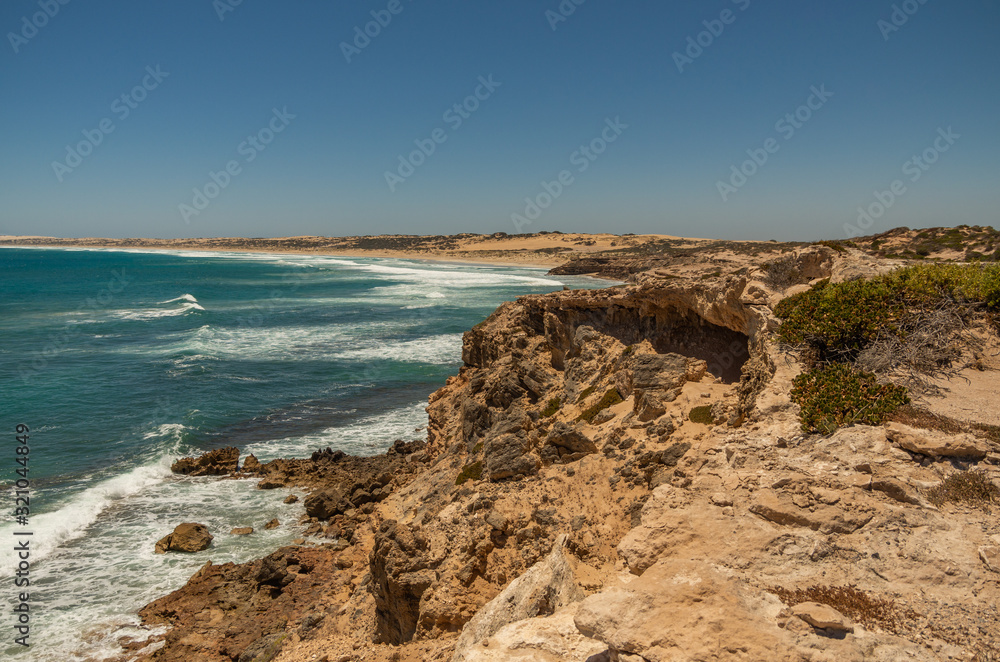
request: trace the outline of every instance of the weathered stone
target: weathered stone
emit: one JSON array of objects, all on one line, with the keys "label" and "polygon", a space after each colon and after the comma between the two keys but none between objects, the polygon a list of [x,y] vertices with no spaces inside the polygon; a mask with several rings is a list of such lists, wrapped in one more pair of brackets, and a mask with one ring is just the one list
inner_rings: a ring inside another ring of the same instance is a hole
[{"label": "weathered stone", "polygon": [[239,536],[248,535],[254,533],[254,527],[235,527],[230,532],[231,535],[241,535]]},{"label": "weathered stone", "polygon": [[240,452],[238,448],[228,447],[207,452],[196,458],[190,457],[181,458],[172,464],[171,471],[179,474],[193,476],[209,476],[228,475],[237,471]]},{"label": "weathered stone", "polygon": [[793,606],[791,613],[816,628],[847,632],[854,632],[854,627],[850,620],[835,609],[829,606],[813,602],[806,602]]},{"label": "weathered stone", "polygon": [[566,463],[575,461],[598,450],[596,444],[576,427],[567,423],[559,422],[554,424],[546,437],[546,448],[542,450],[544,460],[555,462]]},{"label": "weathered stone", "polygon": [[155,548],[155,553],[164,553],[171,551],[190,553],[201,551],[209,547],[213,538],[204,524],[194,523],[183,523],[174,528],[173,532],[157,542]]},{"label": "weathered stone", "polygon": [[[781,631],[748,608],[737,586],[707,564],[677,559],[664,559],[624,587],[607,589],[583,600],[574,621],[581,634],[605,643],[620,659],[624,655],[636,655],[651,662],[671,662],[675,660],[710,660],[732,659],[782,661],[800,659],[780,637]],[[720,633],[725,633],[725,642],[738,642],[738,651],[719,657]]]},{"label": "weathered stone", "polygon": [[1000,573],[1000,546],[991,545],[980,547],[978,551],[980,559],[987,568],[988,569],[994,572]]},{"label": "weathered stone", "polygon": [[687,381],[688,369],[688,359],[678,354],[669,353],[665,354],[643,354],[635,357],[632,368],[634,388],[646,390],[666,390],[680,387]]},{"label": "weathered stone", "polygon": [[314,517],[320,520],[326,520],[338,514],[342,514],[351,508],[351,504],[345,500],[341,492],[334,490],[328,490],[317,492],[306,498],[304,503],[306,514],[310,517]]},{"label": "weathered stone", "polygon": [[561,535],[548,556],[513,581],[495,598],[479,610],[465,626],[456,644],[452,662],[461,662],[466,659],[466,653],[472,646],[495,633],[508,624],[542,615],[548,615],[560,608],[582,599],[585,595],[576,580],[570,563],[564,551],[567,536]]},{"label": "weathered stone", "polygon": [[866,524],[872,519],[872,515],[848,512],[833,506],[828,506],[812,511],[797,506],[789,500],[780,498],[771,490],[761,490],[748,510],[766,519],[780,525],[791,525],[805,527],[825,533],[852,533]]},{"label": "weathered stone", "polygon": [[895,422],[891,422],[886,425],[886,437],[908,451],[934,457],[968,457],[974,459],[981,459],[985,457],[989,449],[984,442],[968,433],[950,434],[939,431],[926,430],[915,428]]},{"label": "weathered stone", "polygon": [[640,421],[645,422],[651,421],[663,416],[666,412],[666,407],[662,400],[649,392],[638,388],[635,392],[635,398],[633,402],[633,410]]},{"label": "weathered stone", "polygon": [[528,444],[526,438],[520,435],[507,434],[488,438],[486,443],[485,450],[487,476],[490,481],[495,481],[522,475],[534,473],[538,467],[537,459],[528,455]]},{"label": "weathered stone", "polygon": [[886,477],[876,477],[871,482],[871,490],[882,492],[891,498],[902,503],[913,504],[919,503],[919,499],[915,495],[906,485],[897,479]]},{"label": "weathered stone", "polygon": [[284,505],[285,504],[293,504],[298,502],[299,498],[297,495],[292,494],[288,496],[283,500]]},{"label": "weathered stone", "polygon": [[270,530],[278,527],[281,524],[277,518],[273,518],[273,519],[267,522],[264,526],[265,530]]},{"label": "weathered stone", "polygon": [[245,459],[242,467],[242,471],[247,472],[254,472],[260,469],[261,465],[262,466],[258,459],[252,454],[250,454]]},{"label": "weathered stone", "polygon": [[604,644],[583,636],[577,629],[574,622],[576,611],[574,604],[550,616],[540,616],[514,622],[506,626],[462,652],[462,658],[457,652],[452,659],[467,662],[509,662],[514,659],[536,662],[562,662],[567,661],[610,662],[610,658],[599,657],[608,648]]}]

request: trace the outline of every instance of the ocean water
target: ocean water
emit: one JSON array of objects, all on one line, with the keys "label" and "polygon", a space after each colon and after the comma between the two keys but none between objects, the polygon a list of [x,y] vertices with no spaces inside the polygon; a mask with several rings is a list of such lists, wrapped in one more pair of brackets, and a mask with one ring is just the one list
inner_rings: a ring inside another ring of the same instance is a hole
[{"label": "ocean water", "polygon": [[[607,285],[600,280],[546,276],[543,270],[397,260],[272,254],[4,248],[0,250],[0,494],[0,590],[5,608],[0,619],[0,658],[39,661],[101,660],[119,652],[118,640],[149,636],[138,627],[137,608],[181,586],[206,560],[240,562],[259,557],[300,536],[301,504],[284,505],[287,490],[257,491],[253,482],[172,476],[168,467],[176,458],[231,444],[262,459],[301,457],[326,446],[356,454],[378,454],[398,439],[423,438],[427,397],[461,366],[461,335],[503,302],[524,294]],[[180,522],[205,522],[216,537],[210,549],[194,555],[154,555],[154,543]],[[16,425],[30,427],[27,459],[30,501],[27,526],[15,522],[15,482],[19,477]],[[29,592],[30,649],[14,644],[17,615],[11,611],[20,592]],[[17,532],[30,531],[29,587],[15,588]],[[230,528],[250,525],[257,531],[248,537],[228,536]],[[283,525],[266,532],[262,525],[275,516]]]}]

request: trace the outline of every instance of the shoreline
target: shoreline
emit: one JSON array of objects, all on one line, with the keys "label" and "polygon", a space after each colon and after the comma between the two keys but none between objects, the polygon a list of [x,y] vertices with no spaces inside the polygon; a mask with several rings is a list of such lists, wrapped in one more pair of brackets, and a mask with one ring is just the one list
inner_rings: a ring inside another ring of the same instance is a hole
[{"label": "shoreline", "polygon": [[[371,251],[349,250],[345,251],[260,249],[233,247],[191,247],[149,246],[135,247],[97,244],[91,245],[48,245],[26,244],[2,244],[0,249],[13,248],[44,250],[89,250],[115,252],[152,252],[175,253],[187,251],[206,253],[231,253],[235,254],[284,255],[352,258],[365,259],[394,259],[428,263],[506,268],[518,268],[543,270],[548,274],[554,269],[567,264],[570,260],[557,261],[551,260],[526,261],[514,259],[482,258],[464,255],[458,256],[428,254],[423,252],[391,251]],[[575,278],[585,278],[617,284],[625,281],[592,274],[579,274]]]}]

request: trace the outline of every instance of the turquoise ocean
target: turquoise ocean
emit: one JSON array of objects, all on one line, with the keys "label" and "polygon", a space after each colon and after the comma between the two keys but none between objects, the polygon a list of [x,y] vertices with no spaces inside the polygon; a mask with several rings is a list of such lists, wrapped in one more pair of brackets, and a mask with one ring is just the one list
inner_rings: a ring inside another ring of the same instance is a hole
[{"label": "turquoise ocean", "polygon": [[[263,555],[301,536],[302,503],[285,505],[286,490],[254,490],[254,482],[181,477],[168,472],[173,459],[232,444],[264,461],[278,457],[303,457],[326,446],[359,455],[380,454],[395,440],[424,438],[427,397],[461,366],[461,333],[487,317],[501,303],[529,293],[607,286],[606,280],[546,276],[545,270],[403,260],[278,254],[167,251],[0,248],[0,511],[1,658],[65,662],[104,659],[120,652],[120,638],[145,638],[150,633],[138,628],[138,608],[179,587],[204,563],[243,562]],[[212,548],[196,555],[154,555],[154,543],[181,522],[205,522],[215,536]],[[28,425],[30,513],[25,527],[14,520],[18,463],[16,425]],[[30,649],[13,644],[17,593],[30,593]],[[15,587],[17,532],[31,531],[29,588]],[[227,534],[235,526],[253,526],[257,532],[244,538]],[[262,530],[272,517],[282,521],[278,529]]]}]

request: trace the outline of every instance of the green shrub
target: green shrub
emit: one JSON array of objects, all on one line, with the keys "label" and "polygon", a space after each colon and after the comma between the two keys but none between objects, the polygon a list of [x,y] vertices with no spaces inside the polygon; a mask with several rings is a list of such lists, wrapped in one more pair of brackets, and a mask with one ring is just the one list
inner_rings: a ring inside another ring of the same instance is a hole
[{"label": "green shrub", "polygon": [[581,421],[592,422],[593,418],[601,411],[607,408],[623,401],[616,389],[612,388],[606,392],[604,396],[595,404],[590,407],[579,416],[577,420]]},{"label": "green shrub", "polygon": [[851,360],[881,332],[887,331],[901,337],[905,335],[905,320],[916,311],[930,309],[947,300],[992,309],[1000,309],[1000,265],[970,264],[934,264],[908,267],[873,278],[830,284],[828,280],[822,281],[809,290],[781,301],[775,309],[775,314],[784,321],[778,337],[785,342],[809,345],[818,352],[817,360]]},{"label": "green shrub", "polygon": [[541,414],[544,417],[549,417],[553,415],[558,412],[561,406],[561,399],[558,397],[549,400],[547,404],[542,411]]},{"label": "green shrub", "polygon": [[592,385],[581,392],[578,398],[577,403],[581,403],[588,397],[596,391],[596,385]]},{"label": "green shrub", "polygon": [[483,465],[482,461],[478,461],[464,467],[456,479],[455,484],[460,486],[469,480],[481,480]]},{"label": "green shrub", "polygon": [[795,378],[791,394],[793,401],[801,406],[800,417],[804,431],[828,434],[842,426],[860,423],[871,425],[880,425],[888,415],[909,401],[906,388],[890,384],[880,384],[873,374],[858,371],[845,364],[834,364],[806,372]]},{"label": "green shrub", "polygon": [[714,420],[711,411],[711,405],[705,405],[693,408],[689,414],[689,419],[693,422],[708,425],[714,425]]}]

